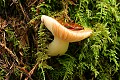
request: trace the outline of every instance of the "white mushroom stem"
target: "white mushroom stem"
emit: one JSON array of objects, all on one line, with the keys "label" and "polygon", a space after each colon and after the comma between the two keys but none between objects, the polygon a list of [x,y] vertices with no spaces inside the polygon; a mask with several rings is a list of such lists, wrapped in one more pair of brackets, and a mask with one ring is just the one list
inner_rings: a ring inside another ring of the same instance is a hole
[{"label": "white mushroom stem", "polygon": [[54,37],[54,40],[49,44],[48,49],[48,53],[47,51],[48,55],[53,56],[62,55],[67,51],[69,44],[69,42],[59,39],[61,38]]}]

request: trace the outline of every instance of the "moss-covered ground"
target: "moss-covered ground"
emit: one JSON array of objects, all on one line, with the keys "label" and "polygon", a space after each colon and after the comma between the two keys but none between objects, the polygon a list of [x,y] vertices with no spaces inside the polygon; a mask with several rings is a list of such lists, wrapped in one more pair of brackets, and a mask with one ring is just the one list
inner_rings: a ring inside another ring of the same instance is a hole
[{"label": "moss-covered ground", "polygon": [[[120,80],[120,0],[0,0],[0,80]],[[55,18],[65,22],[74,22],[84,27],[92,28],[93,32],[92,35],[88,38],[84,40],[77,42],[71,43],[67,52],[62,56],[49,57],[46,53],[47,50],[46,45],[50,43],[53,39],[53,36],[40,21],[41,15],[47,15]]]}]

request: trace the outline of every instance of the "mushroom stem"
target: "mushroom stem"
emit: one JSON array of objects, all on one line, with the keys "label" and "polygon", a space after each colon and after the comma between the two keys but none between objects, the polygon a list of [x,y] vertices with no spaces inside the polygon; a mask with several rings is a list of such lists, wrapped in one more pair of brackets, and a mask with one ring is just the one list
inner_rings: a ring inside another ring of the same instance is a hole
[{"label": "mushroom stem", "polygon": [[54,37],[54,40],[49,44],[48,49],[48,53],[47,51],[48,55],[53,56],[62,55],[67,51],[69,44],[69,42],[59,39],[61,38]]}]

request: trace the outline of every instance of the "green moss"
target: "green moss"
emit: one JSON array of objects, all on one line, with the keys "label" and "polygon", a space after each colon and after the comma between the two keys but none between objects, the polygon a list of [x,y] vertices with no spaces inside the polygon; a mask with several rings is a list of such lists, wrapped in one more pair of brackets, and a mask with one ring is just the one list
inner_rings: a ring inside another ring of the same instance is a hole
[{"label": "green moss", "polygon": [[[24,8],[26,12],[25,13],[29,16],[30,20],[26,19],[26,18],[23,12],[20,7],[17,3],[15,3],[11,6],[15,6],[17,7],[12,7],[12,10],[15,9],[13,12],[17,11],[17,14],[19,13],[23,18],[19,17],[14,19],[13,18],[13,23],[15,21],[15,24],[8,21],[12,21],[12,20],[7,17],[11,17],[12,18],[16,15],[10,16],[13,14],[6,11],[8,4],[3,4],[5,0],[1,0],[0,3],[1,4],[0,9],[3,13],[6,12],[6,20],[10,23],[6,26],[2,32],[0,27],[1,32],[0,37],[1,37],[0,42],[4,42],[7,44],[6,47],[11,50],[13,54],[15,54],[17,58],[13,58],[5,48],[0,45],[0,49],[1,49],[0,53],[1,57],[0,58],[3,62],[4,63],[0,63],[0,80],[5,79],[9,77],[11,79],[23,79],[27,77],[29,72],[32,70],[36,63],[38,64],[34,71],[30,75],[29,79],[37,80],[90,80],[88,79],[97,80],[119,80],[120,78],[120,61],[120,54],[119,56],[120,50],[120,5],[119,1],[113,0],[73,0],[75,1],[69,0],[44,0],[36,1],[33,5],[29,5],[33,3],[32,0],[25,0],[27,1],[20,0],[23,8]],[[71,43],[70,44],[69,48],[65,55],[62,56],[50,57],[46,54],[47,49],[47,45],[53,40],[53,36],[52,35],[45,27],[40,21],[41,15],[46,15],[54,17],[59,19],[63,21],[63,20],[68,21],[73,21],[85,27],[90,27],[93,31],[92,35],[88,38],[79,42]],[[8,67],[1,66],[1,64],[4,64]],[[7,77],[6,76],[7,73],[9,73]],[[4,6],[4,9],[1,8]],[[18,59],[18,62],[15,60]],[[5,36],[2,35],[4,34]]]}]

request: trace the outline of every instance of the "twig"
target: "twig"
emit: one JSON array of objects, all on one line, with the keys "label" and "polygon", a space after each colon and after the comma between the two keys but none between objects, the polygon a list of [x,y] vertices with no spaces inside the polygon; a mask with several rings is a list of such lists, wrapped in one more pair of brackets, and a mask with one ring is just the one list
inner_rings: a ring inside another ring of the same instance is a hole
[{"label": "twig", "polygon": [[[17,68],[23,72],[28,76],[29,76],[29,74],[29,73],[24,67],[16,66],[16,68]],[[22,74],[24,73],[21,73],[20,80],[22,79]],[[31,80],[33,79],[30,77],[29,77],[30,79]]]},{"label": "twig", "polygon": [[5,34],[5,32],[3,32],[3,41],[6,46]]},{"label": "twig", "polygon": [[38,1],[36,0],[27,7],[30,7]]},{"label": "twig", "polygon": [[18,64],[19,62],[16,55],[14,54],[13,53],[10,49],[5,46],[5,44],[2,44],[0,41],[0,44],[4,49],[8,51],[8,52],[17,62]]},{"label": "twig", "polygon": [[32,75],[34,71],[37,67],[39,63],[37,62],[30,72],[27,74],[30,76],[28,76],[23,80],[28,80],[29,77],[31,77],[31,75]]},{"label": "twig", "polygon": [[30,20],[28,14],[27,16],[26,12],[22,6],[21,2],[20,1],[20,0],[19,1],[19,5],[23,13],[23,14],[27,21],[29,21]]},{"label": "twig", "polygon": [[10,74],[14,71],[11,72],[11,71],[14,66],[14,61],[10,67],[9,66],[9,71],[6,75],[6,76],[10,76],[8,75]]},{"label": "twig", "polygon": [[24,69],[26,68],[17,66],[15,67],[22,71],[26,73],[26,74],[30,73],[26,70]]},{"label": "twig", "polygon": [[13,74],[14,65],[14,61],[10,67],[9,66],[9,71],[7,73],[5,77],[5,80],[9,80],[9,78],[11,74],[12,72]]}]

